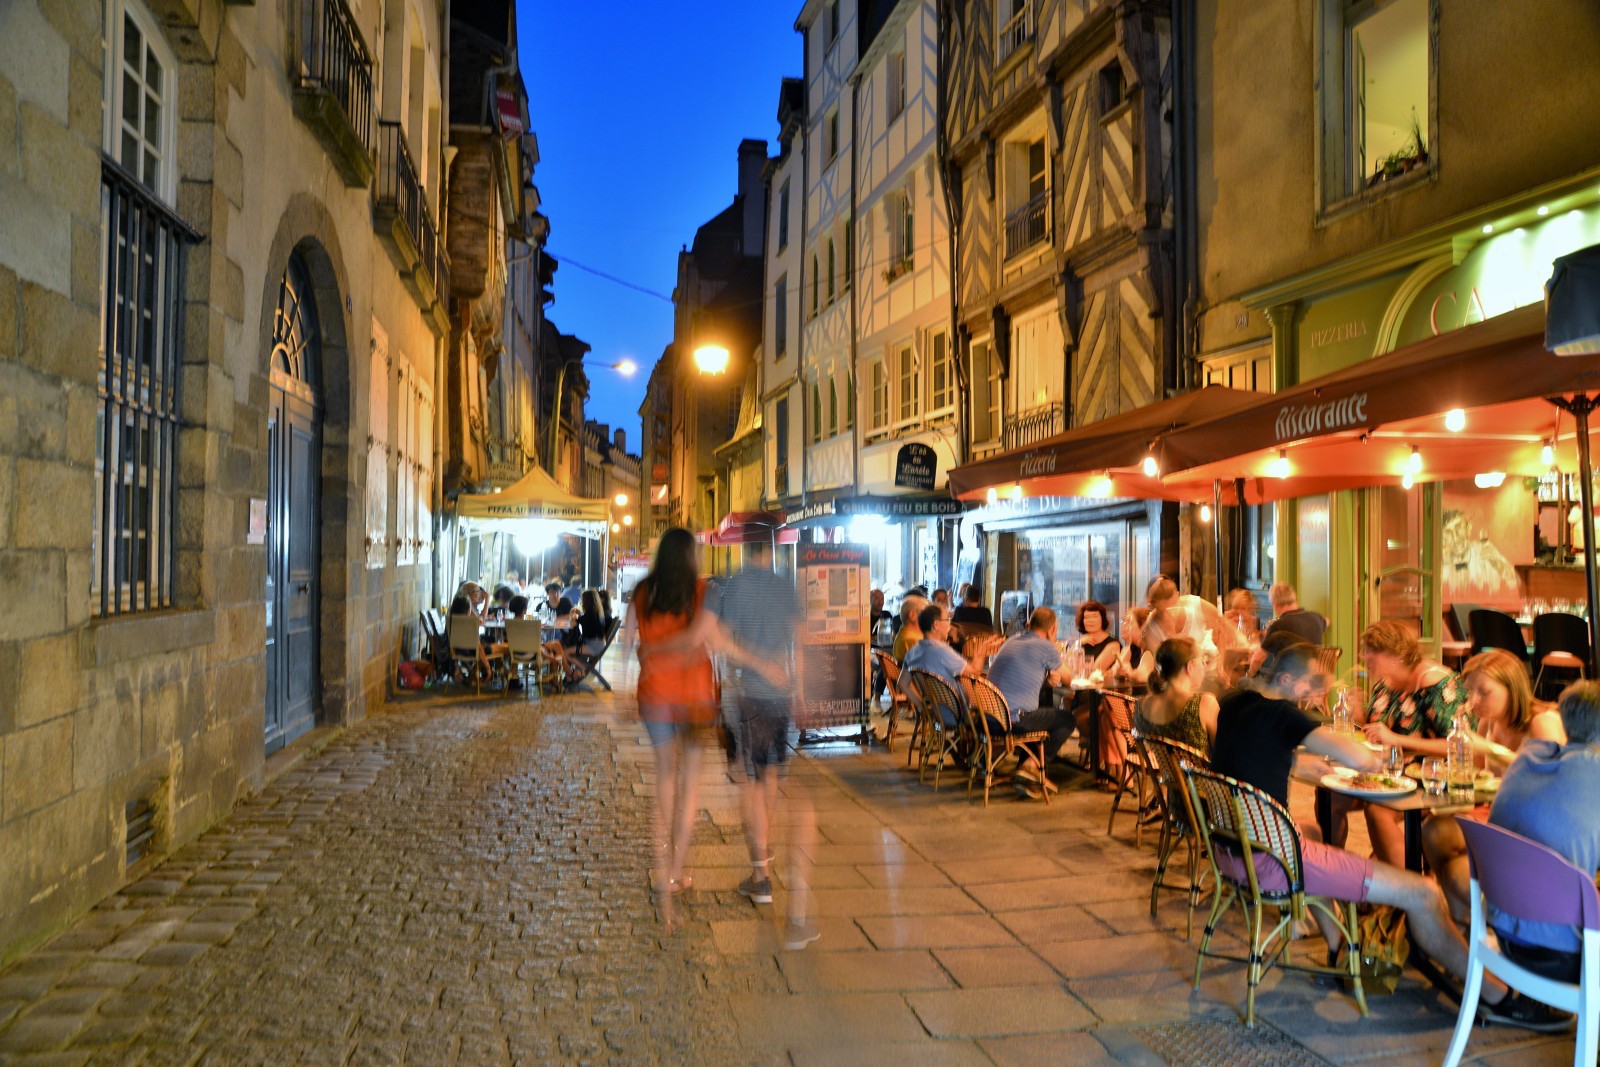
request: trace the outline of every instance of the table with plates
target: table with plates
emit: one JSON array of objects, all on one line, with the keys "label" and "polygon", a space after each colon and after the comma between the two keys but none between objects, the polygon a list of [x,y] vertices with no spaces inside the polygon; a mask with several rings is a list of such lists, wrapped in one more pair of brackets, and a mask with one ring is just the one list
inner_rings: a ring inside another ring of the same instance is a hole
[{"label": "table with plates", "polygon": [[1423,820],[1430,814],[1440,813],[1448,814],[1471,810],[1481,794],[1476,794],[1473,801],[1466,801],[1447,795],[1430,796],[1419,782],[1413,781],[1414,788],[1404,792],[1383,793],[1348,789],[1329,788],[1327,779],[1341,775],[1342,768],[1326,758],[1302,749],[1296,756],[1290,778],[1315,787],[1314,805],[1315,819],[1325,841],[1331,841],[1333,816],[1332,798],[1334,790],[1402,814],[1405,843],[1405,867],[1420,873],[1424,867],[1421,841]]}]

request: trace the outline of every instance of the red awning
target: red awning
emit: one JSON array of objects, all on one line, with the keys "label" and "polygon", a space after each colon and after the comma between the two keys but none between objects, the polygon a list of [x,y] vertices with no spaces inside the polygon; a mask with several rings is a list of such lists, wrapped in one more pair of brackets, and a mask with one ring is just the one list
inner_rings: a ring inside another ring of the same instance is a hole
[{"label": "red awning", "polygon": [[798,542],[798,530],[782,528],[784,516],[770,512],[737,512],[726,515],[715,530],[699,532],[696,536],[701,543],[717,546],[729,546],[755,543],[778,544],[793,544]]},{"label": "red awning", "polygon": [[[1490,471],[1536,475],[1547,469],[1541,454],[1547,440],[1556,446],[1558,465],[1574,469],[1571,421],[1543,398],[1600,390],[1600,357],[1556,357],[1543,347],[1543,309],[1535,305],[1421,342],[1270,395],[1227,415],[1177,429],[1163,436],[1158,449],[1166,485],[1195,498],[1218,479],[1224,483],[1228,502],[1236,502],[1230,483],[1244,479],[1244,503],[1285,499],[1337,490],[1401,484],[1409,469],[1415,482],[1467,477]],[[1461,429],[1452,429],[1446,420],[1450,411],[1462,412]]]},{"label": "red awning", "polygon": [[1038,443],[991,456],[952,469],[948,476],[951,493],[961,499],[983,499],[992,487],[1004,499],[1019,491],[1026,496],[1110,496],[1190,499],[1184,486],[1168,486],[1143,474],[1140,465],[1152,446],[1163,434],[1197,421],[1227,415],[1259,401],[1261,394],[1214,385],[1075,428]]}]

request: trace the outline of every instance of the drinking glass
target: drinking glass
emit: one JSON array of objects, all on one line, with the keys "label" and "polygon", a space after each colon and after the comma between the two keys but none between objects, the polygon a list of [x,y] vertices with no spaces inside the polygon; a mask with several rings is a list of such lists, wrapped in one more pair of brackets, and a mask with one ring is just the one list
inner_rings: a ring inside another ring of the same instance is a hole
[{"label": "drinking glass", "polygon": [[1421,766],[1421,776],[1427,796],[1436,798],[1442,796],[1445,790],[1445,761],[1438,757],[1428,757],[1423,760]]},{"label": "drinking glass", "polygon": [[1402,773],[1405,763],[1405,751],[1400,745],[1390,745],[1387,751],[1387,774],[1398,777]]}]

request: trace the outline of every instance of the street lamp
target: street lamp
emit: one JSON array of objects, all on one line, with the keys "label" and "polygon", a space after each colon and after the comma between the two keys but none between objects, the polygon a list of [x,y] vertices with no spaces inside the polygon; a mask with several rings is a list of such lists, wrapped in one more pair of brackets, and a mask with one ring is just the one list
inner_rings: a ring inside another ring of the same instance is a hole
[{"label": "street lamp", "polygon": [[727,370],[730,359],[730,354],[728,348],[715,344],[706,344],[695,349],[693,356],[697,367],[702,374],[720,375]]},{"label": "street lamp", "polygon": [[615,504],[619,507],[626,507],[629,501],[628,495],[624,492],[619,492],[615,495],[614,500]]},{"label": "street lamp", "polygon": [[551,423],[547,456],[547,468],[551,474],[555,475],[557,436],[561,415],[565,375],[569,366],[582,365],[615,370],[624,377],[631,377],[638,370],[638,366],[632,359],[624,359],[614,363],[586,364],[582,358],[568,360],[563,363],[559,371],[551,414]]}]

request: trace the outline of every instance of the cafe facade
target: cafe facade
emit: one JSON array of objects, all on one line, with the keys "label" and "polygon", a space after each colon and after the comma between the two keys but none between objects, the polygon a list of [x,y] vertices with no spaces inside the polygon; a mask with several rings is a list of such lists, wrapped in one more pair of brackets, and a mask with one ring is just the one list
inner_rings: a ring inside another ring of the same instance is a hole
[{"label": "cafe facade", "polygon": [[[1363,627],[1382,619],[1413,620],[1434,655],[1451,636],[1446,615],[1455,604],[1500,608],[1519,615],[1525,603],[1578,604],[1584,600],[1577,501],[1571,418],[1550,407],[1547,463],[1508,475],[1514,451],[1530,447],[1526,425],[1484,425],[1505,418],[1497,409],[1464,410],[1454,425],[1473,435],[1501,430],[1504,458],[1485,450],[1477,469],[1439,470],[1427,430],[1411,435],[1416,478],[1302,496],[1248,509],[1262,516],[1251,528],[1270,574],[1296,585],[1303,605],[1330,617],[1330,643],[1350,650]],[[1556,258],[1600,242],[1600,179],[1591,173],[1470,212],[1420,234],[1241,295],[1241,303],[1271,323],[1270,358],[1279,390],[1339,375],[1352,386],[1317,402],[1280,406],[1277,435],[1285,442],[1369,424],[1371,398],[1353,377],[1364,363],[1517,311],[1517,332],[1542,338],[1544,286]],[[1439,415],[1453,405],[1441,389]],[[1420,414],[1429,399],[1412,398]]]}]

